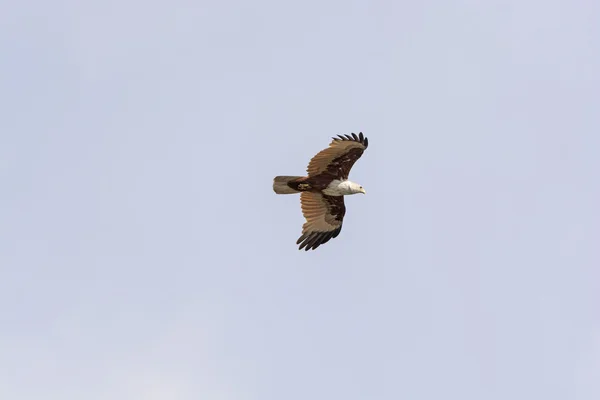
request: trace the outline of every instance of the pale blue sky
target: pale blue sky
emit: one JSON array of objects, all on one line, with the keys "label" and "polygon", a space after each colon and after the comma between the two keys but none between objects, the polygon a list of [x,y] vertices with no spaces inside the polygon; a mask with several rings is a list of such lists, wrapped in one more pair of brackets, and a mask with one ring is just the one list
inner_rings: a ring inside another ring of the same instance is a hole
[{"label": "pale blue sky", "polygon": [[[60,1],[5,2],[0,13],[0,399],[298,400],[317,399],[597,400],[600,396],[600,44],[600,3],[592,1],[308,1],[300,2],[262,1]],[[342,235],[313,252],[299,252],[295,244],[303,222],[297,196],[276,196],[271,189],[273,175],[302,174],[310,157],[327,145],[332,135],[362,131],[369,137],[371,146],[350,174],[369,194],[347,199],[347,214]]]}]

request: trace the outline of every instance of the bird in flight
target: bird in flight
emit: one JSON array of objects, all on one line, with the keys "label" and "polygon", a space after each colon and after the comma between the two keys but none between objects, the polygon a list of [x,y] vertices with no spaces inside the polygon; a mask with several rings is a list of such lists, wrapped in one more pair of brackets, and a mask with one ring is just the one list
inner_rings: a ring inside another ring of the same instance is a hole
[{"label": "bird in flight", "polygon": [[362,186],[348,179],[350,170],[354,164],[361,156],[368,146],[368,140],[361,132],[357,134],[335,136],[327,149],[321,151],[310,160],[307,169],[308,176],[275,176],[273,183],[273,189],[276,194],[291,194],[300,193],[301,207],[306,221],[303,225],[302,234],[297,241],[300,250],[313,250],[340,234],[345,213],[344,196],[360,193],[366,193]]}]

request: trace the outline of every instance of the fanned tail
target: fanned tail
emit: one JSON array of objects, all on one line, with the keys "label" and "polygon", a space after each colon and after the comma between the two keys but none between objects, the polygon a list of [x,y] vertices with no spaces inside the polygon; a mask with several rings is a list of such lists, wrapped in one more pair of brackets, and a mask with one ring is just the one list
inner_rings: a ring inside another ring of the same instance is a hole
[{"label": "fanned tail", "polygon": [[294,189],[289,186],[288,183],[295,181],[295,180],[305,178],[300,176],[278,176],[274,178],[273,185],[273,189],[276,194],[291,194],[300,193],[300,191]]}]

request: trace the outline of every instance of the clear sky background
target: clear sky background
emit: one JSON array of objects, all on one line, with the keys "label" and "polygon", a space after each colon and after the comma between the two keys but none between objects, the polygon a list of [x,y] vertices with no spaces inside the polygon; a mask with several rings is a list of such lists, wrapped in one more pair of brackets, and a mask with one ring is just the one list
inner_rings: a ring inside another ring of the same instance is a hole
[{"label": "clear sky background", "polygon": [[[600,396],[600,4],[596,1],[178,1],[58,1],[4,2],[0,9],[0,390],[1,399],[297,400],[318,399],[597,400]],[[313,252],[299,252],[295,244],[303,223],[298,196],[276,196],[270,189],[274,175],[301,175],[311,157],[336,134],[362,131],[371,139],[369,148],[350,175],[368,191],[348,199],[342,235]]]}]

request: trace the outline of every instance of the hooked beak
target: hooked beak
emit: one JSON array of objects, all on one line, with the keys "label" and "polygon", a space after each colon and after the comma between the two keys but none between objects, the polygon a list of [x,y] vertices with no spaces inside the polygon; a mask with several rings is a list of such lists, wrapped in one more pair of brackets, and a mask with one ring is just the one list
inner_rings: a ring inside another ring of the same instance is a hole
[{"label": "hooked beak", "polygon": [[362,194],[366,194],[366,190],[363,188],[362,187],[360,191]]}]

